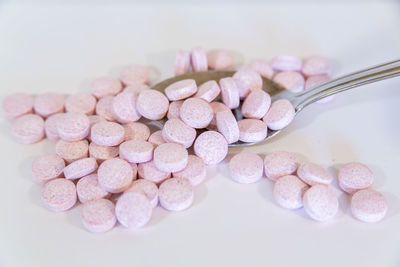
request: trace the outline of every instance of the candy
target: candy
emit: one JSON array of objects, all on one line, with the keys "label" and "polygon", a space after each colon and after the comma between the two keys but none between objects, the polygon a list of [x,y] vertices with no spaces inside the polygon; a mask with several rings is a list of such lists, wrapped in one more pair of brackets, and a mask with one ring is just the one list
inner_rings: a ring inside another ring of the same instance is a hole
[{"label": "candy", "polygon": [[124,140],[142,140],[147,141],[150,135],[150,130],[148,126],[142,123],[138,122],[134,122],[127,124],[123,125],[125,133]]},{"label": "candy", "polygon": [[220,79],[219,83],[221,91],[221,97],[223,102],[229,109],[233,109],[239,107],[240,101],[239,93],[239,89],[234,79],[230,77],[226,77],[228,78],[224,78]]},{"label": "candy", "polygon": [[228,151],[228,144],[224,136],[219,133],[215,131],[206,131],[199,135],[195,141],[194,146],[194,151],[196,155],[203,159],[206,165],[213,165],[217,164],[223,160],[226,156]]},{"label": "candy", "polygon": [[[159,130],[157,131],[153,133],[152,133],[148,139],[149,142],[156,146],[160,145],[161,144],[166,143],[166,142],[163,137],[162,134],[162,130]],[[165,125],[164,126],[165,128]]]},{"label": "candy", "polygon": [[90,128],[90,123],[88,118],[85,114],[79,113],[70,113],[70,112],[63,115],[58,122],[57,127],[57,131],[60,138],[66,141],[78,141],[83,139],[88,136]]},{"label": "candy", "polygon": [[246,184],[253,183],[258,181],[262,178],[263,172],[263,161],[261,157],[256,154],[247,152],[242,152],[232,157],[229,163],[229,167],[231,178],[236,182]]},{"label": "candy", "polygon": [[317,221],[326,221],[330,219],[335,216],[338,211],[339,204],[337,198],[332,190],[326,185],[316,184],[306,191],[303,196],[303,203],[304,209],[309,216],[313,219]]},{"label": "candy", "polygon": [[35,98],[34,105],[34,109],[35,113],[45,118],[53,114],[63,112],[64,110],[64,96],[60,94],[54,93],[46,93],[44,94],[39,95]]},{"label": "candy", "polygon": [[372,171],[368,167],[361,163],[355,162],[351,162],[343,165],[340,169],[338,175],[338,183],[341,189],[347,193],[352,194],[359,190],[367,188],[372,185],[374,178]]},{"label": "candy", "polygon": [[266,177],[273,181],[275,181],[280,177],[292,174],[296,171],[297,167],[297,163],[296,158],[292,153],[284,151],[276,151],[266,155],[264,159],[264,169]]},{"label": "candy", "polygon": [[27,94],[21,93],[16,93],[8,96],[3,100],[2,105],[3,112],[7,118],[8,118],[12,119],[28,113],[31,113],[33,108],[34,102],[34,98],[31,96]]},{"label": "candy", "polygon": [[183,170],[176,172],[173,173],[173,177],[180,178],[186,178],[190,182],[192,186],[196,186],[200,184],[205,180],[206,176],[206,167],[204,162],[200,157],[193,155],[189,155],[188,157],[188,161],[187,165]]},{"label": "candy", "polygon": [[274,82],[280,85],[286,89],[294,93],[298,93],[304,91],[305,80],[301,74],[295,71],[282,71],[275,75],[273,79]]},{"label": "candy", "polygon": [[122,89],[122,85],[120,81],[113,77],[105,76],[96,79],[90,84],[91,94],[93,95],[98,99],[99,99],[106,96],[113,96],[118,94]]},{"label": "candy", "polygon": [[97,159],[100,163],[101,162],[108,159],[117,157],[119,154],[119,147],[115,146],[105,146],[97,145],[96,143],[92,142],[91,142],[89,146],[89,153],[90,157]]},{"label": "candy", "polygon": [[184,101],[180,109],[180,117],[182,121],[191,127],[198,129],[204,128],[208,126],[213,118],[213,111],[209,103],[201,99],[197,98],[189,98]]},{"label": "candy", "polygon": [[160,92],[155,90],[150,89],[148,90],[143,90],[139,95],[136,104],[137,109],[140,114],[144,117],[151,120],[158,120],[163,118],[166,114],[168,110],[169,104],[167,97]]},{"label": "candy", "polygon": [[98,171],[98,181],[101,187],[108,192],[113,193],[119,193],[125,191],[130,186],[133,179],[134,178],[132,166],[124,160],[119,158],[112,158],[114,159],[109,159],[105,161],[99,166]]},{"label": "candy", "polygon": [[218,84],[215,80],[211,80],[204,83],[198,87],[198,90],[194,97],[200,98],[208,102],[210,102],[217,98],[220,93],[220,88]]},{"label": "candy", "polygon": [[92,173],[96,170],[98,166],[95,158],[85,158],[84,159],[80,159],[75,161],[71,163],[66,167],[63,170],[65,178],[71,180],[78,179],[82,177]]},{"label": "candy", "polygon": [[97,123],[91,127],[91,136],[92,142],[96,143],[97,145],[108,146],[115,146],[120,144],[124,139],[125,131],[124,132],[124,127],[117,123],[104,121],[102,122]]},{"label": "candy", "polygon": [[288,175],[279,178],[275,183],[273,190],[273,195],[276,202],[282,207],[289,209],[297,209],[303,207],[302,198],[303,194],[308,188],[307,184],[306,184],[297,177],[293,175]]},{"label": "candy", "polygon": [[210,105],[213,110],[214,115],[212,121],[211,121],[209,126],[207,127],[213,130],[216,130],[216,115],[218,112],[225,111],[231,111],[229,110],[231,109],[224,104],[219,102],[211,102]]},{"label": "candy", "polygon": [[195,80],[191,79],[185,79],[173,83],[166,87],[165,89],[165,93],[169,100],[171,101],[175,101],[185,99],[191,96],[197,92],[197,86]]},{"label": "candy", "polygon": [[244,99],[251,91],[259,89],[262,89],[262,79],[259,73],[255,71],[248,69],[243,69],[238,71],[232,76],[236,83],[239,91],[239,95],[240,99]]},{"label": "candy", "polygon": [[182,51],[178,51],[175,58],[174,67],[174,71],[175,75],[181,75],[189,72],[190,71],[191,63],[191,57],[190,52],[180,50]]},{"label": "candy", "polygon": [[75,205],[77,199],[76,190],[75,184],[71,181],[63,178],[58,178],[49,181],[43,186],[41,198],[43,203],[45,207],[52,211],[56,212],[65,211],[71,208]]},{"label": "candy", "polygon": [[274,74],[274,70],[272,68],[266,61],[260,60],[256,60],[247,64],[244,68],[246,69],[250,69],[258,73],[262,76],[268,79],[270,79],[272,78]]},{"label": "candy", "polygon": [[68,96],[65,101],[65,108],[67,112],[77,113],[81,113],[87,115],[92,115],[94,112],[96,108],[96,98],[90,94],[86,93],[79,93]]},{"label": "candy", "polygon": [[196,72],[206,71],[208,70],[208,66],[207,57],[203,49],[199,48],[193,48],[191,52],[191,65],[192,63],[193,71]]},{"label": "candy", "polygon": [[114,116],[117,120],[118,122],[122,123],[126,123],[133,122],[139,120],[141,116],[138,112],[136,108],[136,102],[137,96],[136,94],[132,92],[128,92],[124,91],[125,92],[120,93],[113,98],[112,103],[112,109]]},{"label": "candy", "polygon": [[22,144],[30,144],[35,143],[39,141],[43,138],[45,134],[44,129],[44,120],[40,116],[32,114],[27,114],[19,117],[15,119],[12,123],[12,131],[14,139],[18,142]]},{"label": "candy", "polygon": [[65,163],[63,159],[60,157],[56,155],[45,155],[37,157],[34,161],[33,161],[31,170],[35,181],[40,182],[45,182],[50,180],[56,178],[60,177],[65,167]]},{"label": "candy", "polygon": [[260,119],[264,117],[268,110],[271,104],[271,98],[268,93],[262,90],[257,89],[250,92],[248,96],[245,99],[242,105],[241,110],[244,117],[254,119]]},{"label": "candy", "polygon": [[118,199],[115,210],[117,218],[119,223],[125,227],[130,228],[139,228],[144,226],[150,220],[152,213],[152,207],[150,202],[144,194],[136,192],[126,192]]},{"label": "candy", "polygon": [[149,69],[145,66],[136,64],[132,64],[132,65],[125,66],[120,73],[120,79],[122,83],[126,86],[137,83],[144,84],[148,84],[149,82]]},{"label": "candy", "polygon": [[158,169],[155,165],[153,160],[148,162],[138,164],[138,174],[139,178],[145,179],[155,183],[158,184],[171,177],[171,173],[169,172],[164,172]]},{"label": "candy", "polygon": [[318,75],[323,74],[329,74],[331,70],[331,68],[330,63],[328,59],[320,56],[313,56],[306,58],[303,62],[302,69],[302,73],[306,76]]},{"label": "candy", "polygon": [[221,111],[216,114],[216,121],[218,130],[225,138],[228,144],[230,144],[238,141],[239,139],[239,131],[238,124],[232,112],[230,111]]},{"label": "candy", "polygon": [[86,158],[88,155],[88,151],[89,147],[88,142],[87,140],[83,140],[70,142],[69,141],[59,140],[56,144],[55,151],[56,149],[56,154],[62,158],[68,163],[70,163],[74,161],[79,159]]},{"label": "candy", "polygon": [[158,188],[156,184],[148,180],[142,179],[138,179],[132,183],[131,187],[124,192],[135,192],[140,193],[145,195],[150,202],[150,203],[153,208],[157,206],[158,202]]},{"label": "candy", "polygon": [[284,99],[280,99],[274,102],[273,102],[270,108],[263,118],[263,120],[267,125],[269,129],[274,130],[278,130],[282,129],[288,125],[290,124],[290,123],[294,118],[295,114],[295,110],[293,106],[288,100]]},{"label": "candy", "polygon": [[274,70],[281,71],[300,71],[302,67],[302,61],[300,58],[292,56],[276,56],[278,57],[274,57],[271,61],[271,66]]},{"label": "candy", "polygon": [[159,190],[159,197],[160,205],[164,208],[171,211],[180,211],[186,209],[193,203],[194,195],[194,191],[192,186],[188,180],[184,178],[172,178],[165,181],[160,185]]},{"label": "candy", "polygon": [[59,122],[62,118],[63,117],[63,113],[55,113],[57,114],[50,115],[50,116],[46,118],[44,126],[45,134],[48,140],[56,141],[60,139],[58,133],[57,126]]},{"label": "candy", "polygon": [[267,137],[268,131],[267,125],[263,121],[254,119],[245,119],[238,121],[239,135],[239,140],[243,142],[258,142],[263,140]]},{"label": "candy", "polygon": [[84,204],[81,210],[81,217],[82,223],[86,229],[90,232],[97,233],[106,232],[112,229],[116,222],[115,209],[114,205],[110,200],[104,199],[93,200],[88,202]]},{"label": "candy", "polygon": [[137,96],[144,90],[150,89],[149,85],[137,83],[133,83],[123,89],[123,92],[128,92],[133,93]]},{"label": "candy", "polygon": [[214,70],[228,70],[233,68],[234,62],[234,58],[231,52],[223,49],[215,49],[207,52],[207,54],[208,68]]},{"label": "candy", "polygon": [[373,222],[377,222],[381,220],[385,217],[388,208],[386,199],[382,194],[372,189],[364,189],[356,192],[351,198],[351,211],[354,217],[360,221],[372,223]]},{"label": "candy", "polygon": [[168,111],[167,116],[168,119],[172,119],[176,118],[180,119],[180,109],[184,101],[182,100],[178,100],[180,101],[174,101],[170,103]]},{"label": "candy", "polygon": [[154,145],[149,142],[141,140],[129,140],[131,141],[126,141],[122,143],[119,147],[119,151],[120,157],[132,163],[139,163],[146,162],[152,160],[153,156]]},{"label": "candy", "polygon": [[116,119],[113,110],[112,105],[114,97],[115,96],[105,96],[98,101],[96,107],[96,114],[108,121],[116,121]]},{"label": "candy", "polygon": [[169,119],[164,125],[163,129],[162,130],[162,138],[167,142],[177,143],[182,145],[186,148],[187,148],[191,147],[195,139],[197,134],[195,129],[187,125],[179,119]]},{"label": "candy", "polygon": [[153,157],[155,166],[160,170],[166,172],[176,172],[181,170],[185,168],[187,164],[188,160],[188,153],[184,146],[179,144],[173,143],[166,143],[160,145],[155,148]]},{"label": "candy", "polygon": [[297,170],[297,174],[299,178],[309,185],[322,184],[323,184],[327,185],[331,183],[333,179],[332,175],[325,169],[318,165],[310,162],[309,162],[301,164]]},{"label": "candy", "polygon": [[104,198],[108,198],[111,194],[103,189],[99,184],[98,181],[98,175],[96,174],[90,174],[79,179],[76,185],[77,194],[78,198],[81,203],[85,203],[90,201],[99,199]]}]

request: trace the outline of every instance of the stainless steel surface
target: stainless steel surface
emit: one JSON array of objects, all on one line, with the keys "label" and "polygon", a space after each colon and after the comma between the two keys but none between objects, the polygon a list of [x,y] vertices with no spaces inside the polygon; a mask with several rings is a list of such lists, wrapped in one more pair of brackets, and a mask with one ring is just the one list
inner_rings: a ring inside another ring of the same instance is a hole
[{"label": "stainless steel surface", "polygon": [[[270,94],[273,101],[278,99],[285,98],[289,100],[295,108],[296,116],[307,106],[317,101],[329,96],[354,88],[367,84],[394,77],[400,76],[400,59],[371,67],[346,75],[340,77],[324,83],[304,92],[297,94],[291,93],[269,79],[263,78],[263,89]],[[208,71],[206,72],[199,72],[184,74],[168,79],[167,79],[151,87],[156,90],[163,91],[169,85],[177,81],[185,79],[194,79],[198,85],[210,80],[216,80],[217,82],[222,78],[232,76],[236,71]],[[259,142],[251,143],[237,142],[229,145],[230,147],[241,146],[248,146],[258,144],[266,141],[277,135],[281,130],[276,131],[269,131],[267,138]],[[241,119],[240,107],[233,111],[237,119]],[[154,124],[161,129],[165,121],[161,120]]]}]

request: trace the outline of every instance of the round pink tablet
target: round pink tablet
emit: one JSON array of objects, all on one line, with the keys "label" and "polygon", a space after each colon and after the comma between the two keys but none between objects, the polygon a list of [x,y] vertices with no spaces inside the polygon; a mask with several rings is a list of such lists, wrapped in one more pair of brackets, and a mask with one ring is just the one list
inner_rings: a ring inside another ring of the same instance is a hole
[{"label": "round pink tablet", "polygon": [[53,114],[63,112],[64,110],[64,97],[62,94],[52,93],[47,93],[36,96],[34,103],[34,109],[35,113],[45,118]]},{"label": "round pink tablet", "polygon": [[233,68],[234,62],[234,58],[231,52],[227,50],[221,49],[215,49],[207,52],[207,54],[208,68],[214,70],[229,70]]},{"label": "round pink tablet", "polygon": [[[151,134],[149,138],[148,139],[149,142],[156,146],[160,145],[161,144],[166,143],[166,142],[162,135],[162,130],[159,130]],[[165,125],[164,126],[165,128]]]},{"label": "round pink tablet", "polygon": [[99,199],[93,200],[88,202],[84,204],[81,210],[81,219],[84,226],[89,232],[98,233],[106,232],[110,230],[115,226],[116,222],[115,208],[113,203],[109,200],[105,199]]},{"label": "round pink tablet", "polygon": [[96,79],[91,83],[90,87],[92,95],[99,99],[106,96],[119,94],[118,93],[122,90],[122,85],[120,81],[116,78],[108,76],[104,76]]},{"label": "round pink tablet", "polygon": [[62,158],[68,163],[70,163],[74,161],[79,159],[86,158],[88,155],[88,149],[89,145],[87,140],[83,140],[70,142],[69,141],[59,140],[56,144],[55,151],[56,149],[56,154]]},{"label": "round pink tablet", "polygon": [[168,142],[181,144],[186,148],[187,148],[191,147],[195,139],[197,134],[195,129],[187,125],[179,119],[171,119],[167,120],[163,127],[162,132],[162,136],[164,140]]},{"label": "round pink tablet", "polygon": [[304,208],[307,214],[313,219],[317,221],[326,221],[330,219],[335,216],[338,211],[339,204],[338,199],[332,190],[328,186],[320,184],[314,185],[305,192],[303,196],[303,202]]},{"label": "round pink tablet", "polygon": [[361,221],[366,222],[377,222],[381,220],[385,217],[388,208],[386,198],[380,193],[372,189],[365,189],[357,191],[352,197],[351,200],[351,211],[354,217]]},{"label": "round pink tablet", "polygon": [[112,122],[103,121],[96,124],[92,126],[91,131],[91,141],[99,145],[106,146],[115,146],[120,144],[124,139],[125,134],[124,127],[118,123]]},{"label": "round pink tablet", "polygon": [[266,114],[263,118],[263,120],[267,125],[269,129],[274,130],[279,130],[285,128],[294,118],[295,114],[295,110],[292,104],[286,99],[279,99],[271,104],[270,108]]},{"label": "round pink tablet", "polygon": [[236,142],[239,140],[239,131],[238,124],[232,112],[230,111],[221,111],[216,114],[216,120],[218,131],[219,132],[223,135],[228,143],[229,144]]},{"label": "round pink tablet", "polygon": [[125,86],[129,86],[129,85],[137,83],[144,84],[148,84],[149,82],[149,69],[145,66],[141,65],[133,64],[131,65],[125,66],[122,70],[120,74],[120,79]]},{"label": "round pink tablet", "polygon": [[2,105],[3,112],[7,118],[8,118],[12,119],[28,113],[31,113],[33,108],[34,102],[34,98],[30,95],[22,93],[16,93],[8,96],[3,100]]},{"label": "round pink tablet", "polygon": [[242,105],[241,110],[244,117],[254,119],[260,119],[264,117],[268,110],[271,104],[271,98],[269,94],[262,90],[258,89],[250,92],[248,96],[245,99]]},{"label": "round pink tablet", "polygon": [[182,178],[172,178],[165,181],[160,185],[159,190],[159,197],[160,205],[164,208],[171,211],[180,211],[186,209],[193,203],[194,197],[194,192],[193,188],[191,184],[188,179]]},{"label": "round pink tablet", "polygon": [[185,79],[173,83],[166,87],[165,89],[165,93],[169,100],[171,101],[175,101],[185,99],[193,95],[197,92],[197,86],[195,80],[191,79]]},{"label": "round pink tablet", "polygon": [[188,158],[188,163],[186,167],[182,170],[178,172],[173,172],[173,177],[182,178],[186,178],[190,182],[192,186],[196,186],[200,184],[205,180],[206,176],[206,167],[204,162],[200,157],[193,155],[189,155]]},{"label": "round pink tablet", "polygon": [[123,126],[125,131],[125,135],[124,140],[142,140],[147,141],[150,135],[150,130],[148,126],[142,123],[138,122],[131,122],[133,123],[126,124]]},{"label": "round pink tablet", "polygon": [[144,194],[136,192],[126,192],[120,196],[116,204],[116,210],[115,208],[117,218],[120,224],[128,228],[139,228],[145,225],[150,220],[152,213],[152,206],[150,202]]},{"label": "round pink tablet", "polygon": [[250,69],[258,73],[262,76],[268,79],[270,79],[272,78],[274,74],[274,70],[272,68],[266,61],[260,60],[256,60],[247,64],[244,68],[246,69]]},{"label": "round pink tablet", "polygon": [[56,141],[60,139],[58,133],[57,127],[60,120],[62,120],[63,117],[63,113],[55,113],[57,114],[50,115],[45,121],[44,128],[46,136],[49,140]]},{"label": "round pink tablet", "polygon": [[167,172],[175,172],[183,170],[186,166],[188,161],[188,153],[184,146],[180,144],[172,143],[167,143],[159,145],[155,148],[153,158],[154,156],[154,163],[157,168],[162,171]]},{"label": "round pink tablet", "polygon": [[323,184],[327,185],[331,183],[333,179],[332,175],[325,169],[322,167],[316,164],[309,162],[300,165],[297,171],[297,173],[298,177],[306,183],[312,186],[312,185],[317,184]]},{"label": "round pink tablet", "polygon": [[76,185],[77,195],[81,203],[85,203],[94,200],[104,198],[108,198],[111,194],[103,189],[99,184],[98,181],[98,175],[96,174],[91,174],[86,176],[79,179]]},{"label": "round pink tablet", "polygon": [[136,121],[140,119],[141,115],[137,110],[136,107],[136,102],[137,96],[135,93],[129,92],[122,92],[117,95],[113,98],[112,105],[112,110],[117,121],[121,123],[127,123]]},{"label": "round pink tablet", "polygon": [[302,73],[306,76],[318,75],[323,74],[329,74],[331,70],[330,62],[327,58],[319,56],[313,56],[306,58],[303,62],[302,69]]},{"label": "round pink tablet", "polygon": [[210,105],[213,110],[214,115],[212,121],[211,121],[209,126],[207,127],[213,130],[216,130],[216,115],[218,112],[225,111],[230,111],[229,106],[228,108],[225,104],[218,102],[211,102]]},{"label": "round pink tablet", "polygon": [[124,192],[134,192],[144,194],[150,202],[150,203],[153,208],[157,206],[158,202],[158,188],[156,184],[148,180],[144,179],[138,179],[132,183],[131,187]]},{"label": "round pink tablet", "polygon": [[65,211],[71,208],[75,205],[77,198],[76,189],[75,184],[71,181],[64,178],[59,178],[48,181],[43,187],[41,197],[45,207],[52,211],[57,212]]},{"label": "round pink tablet", "polygon": [[134,83],[128,86],[123,89],[124,92],[129,92],[133,93],[137,95],[141,92],[141,91],[146,90],[151,88],[149,86],[145,84]]},{"label": "round pink tablet", "polygon": [[207,127],[210,123],[213,118],[213,111],[211,107],[208,102],[202,99],[198,98],[189,98],[184,101],[180,109],[180,117],[182,121],[191,127],[199,129]]},{"label": "round pink tablet", "polygon": [[232,179],[236,182],[246,184],[253,183],[258,181],[262,178],[263,172],[263,161],[261,157],[256,154],[248,152],[242,152],[232,157],[229,163],[229,168]]},{"label": "round pink tablet", "polygon": [[145,90],[140,93],[136,103],[136,106],[139,113],[144,117],[151,120],[158,120],[163,118],[166,114],[169,106],[169,102],[166,96],[160,92],[155,90],[149,89],[150,90]]},{"label": "round pink tablet", "polygon": [[108,121],[116,121],[116,119],[113,110],[112,105],[114,97],[115,96],[107,96],[102,98],[97,102],[96,109],[96,114]]},{"label": "round pink tablet", "polygon": [[79,93],[71,95],[65,100],[65,108],[67,112],[81,113],[83,114],[90,115],[94,114],[94,112],[96,108],[96,98],[90,94],[88,93]]},{"label": "round pink tablet", "polygon": [[243,69],[238,71],[232,76],[235,81],[239,90],[239,95],[241,99],[245,98],[251,91],[259,89],[262,89],[262,80],[261,76],[258,72],[248,69]]},{"label": "round pink tablet", "polygon": [[133,180],[136,180],[138,175],[137,176],[138,172],[138,165],[135,163],[130,163],[128,162],[130,165],[132,169],[133,173]]},{"label": "round pink tablet", "polygon": [[304,193],[308,188],[308,185],[306,184],[297,177],[293,175],[288,175],[279,178],[274,184],[273,193],[274,198],[277,203],[282,207],[289,209],[297,209],[303,207],[302,197]]},{"label": "round pink tablet", "polygon": [[304,87],[305,81],[303,76],[299,73],[295,71],[283,71],[276,74],[273,79],[274,82],[280,85],[286,89],[294,93],[296,93],[304,91]]},{"label": "round pink tablet", "polygon": [[74,161],[67,166],[63,170],[65,178],[71,180],[78,179],[82,177],[92,173],[97,170],[98,165],[95,158],[85,158]]},{"label": "round pink tablet", "polygon": [[12,123],[12,132],[15,140],[22,144],[30,144],[35,143],[43,139],[45,134],[44,129],[44,120],[40,116],[32,114],[27,114],[19,117],[15,119]]},{"label": "round pink tablet", "polygon": [[199,48],[193,48],[191,52],[191,62],[193,69],[194,72],[208,71],[208,65],[207,58],[206,54],[203,49]]},{"label": "round pink tablet", "polygon": [[372,185],[374,178],[372,171],[368,167],[361,163],[355,162],[351,162],[343,165],[340,169],[338,175],[338,183],[341,189],[347,193],[352,194],[359,190],[367,188]]},{"label": "round pink tablet", "polygon": [[146,162],[152,160],[153,156],[154,145],[149,142],[141,140],[130,140],[122,143],[119,147],[119,151],[120,157],[132,163],[137,163]]},{"label": "round pink tablet", "polygon": [[69,141],[77,141],[85,138],[88,136],[90,128],[90,122],[88,118],[85,114],[77,113],[65,113],[58,122],[57,129],[59,137],[64,140]]},{"label": "round pink tablet", "polygon": [[191,63],[191,57],[190,52],[180,50],[182,51],[178,51],[175,58],[174,67],[174,71],[175,75],[181,75],[189,72],[190,71]]},{"label": "round pink tablet", "polygon": [[221,91],[221,97],[223,102],[228,108],[233,109],[239,107],[240,101],[239,93],[239,89],[237,84],[233,78],[229,77],[225,78],[220,79],[219,83]]},{"label": "round pink tablet", "polygon": [[211,80],[204,83],[198,87],[198,90],[194,97],[200,98],[208,102],[210,102],[217,98],[221,91],[219,86],[217,82],[215,80]]},{"label": "round pink tablet", "polygon": [[117,157],[119,154],[119,147],[115,146],[105,146],[97,145],[96,143],[92,142],[91,142],[89,146],[89,153],[90,157],[94,158],[98,160],[101,162],[108,159]]},{"label": "round pink tablet", "polygon": [[217,164],[223,160],[226,156],[228,151],[228,143],[223,135],[215,131],[206,131],[199,135],[196,140],[194,144],[194,150],[195,154],[204,160],[205,164],[209,165],[213,165]]},{"label": "round pink tablet", "polygon": [[302,67],[302,61],[300,58],[292,56],[277,56],[271,60],[271,66],[274,70],[281,71],[300,71]]},{"label": "round pink tablet", "polygon": [[101,187],[108,192],[113,193],[119,193],[125,191],[130,186],[133,179],[133,170],[131,165],[126,161],[122,159],[118,158],[112,158],[114,159],[109,159],[105,161],[99,166],[98,171],[98,181]]},{"label": "round pink tablet", "polygon": [[35,181],[40,182],[45,182],[52,179],[60,177],[65,167],[65,163],[63,159],[57,155],[44,155],[38,157],[33,161],[32,166],[32,173]]},{"label": "round pink tablet", "polygon": [[258,142],[263,140],[267,137],[268,131],[267,125],[263,121],[255,119],[245,119],[238,121],[239,135],[239,140],[243,142]]},{"label": "round pink tablet", "polygon": [[138,164],[138,174],[139,178],[145,179],[153,182],[157,184],[159,184],[165,180],[171,177],[171,173],[169,172],[164,172],[160,170],[157,168],[152,159],[152,161],[147,162]]},{"label": "round pink tablet", "polygon": [[297,170],[297,162],[296,158],[292,153],[284,151],[276,151],[266,155],[264,159],[264,168],[266,177],[273,181],[275,181],[280,177],[292,174]]},{"label": "round pink tablet", "polygon": [[[322,75],[317,75],[309,76],[306,81],[305,84],[305,90],[308,90],[313,88],[330,80],[331,80],[331,77],[325,74],[320,74]],[[327,103],[331,101],[335,96],[336,95],[331,95],[317,101],[317,103]]]},{"label": "round pink tablet", "polygon": [[169,119],[178,118],[179,120],[180,116],[180,109],[184,101],[182,100],[178,100],[180,101],[174,101],[170,103],[167,115],[168,120]]}]

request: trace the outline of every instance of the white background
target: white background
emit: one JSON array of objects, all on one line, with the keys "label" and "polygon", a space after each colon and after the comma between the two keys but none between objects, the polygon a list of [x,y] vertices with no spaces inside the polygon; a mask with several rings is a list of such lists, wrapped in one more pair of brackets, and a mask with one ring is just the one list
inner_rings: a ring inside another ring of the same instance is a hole
[{"label": "white background", "polygon": [[[205,184],[196,188],[194,206],[187,211],[170,213],[157,207],[149,224],[143,229],[132,231],[119,226],[105,234],[90,234],[82,228],[79,218],[79,207],[64,213],[51,213],[41,206],[40,187],[31,181],[30,166],[34,156],[54,152],[54,144],[48,141],[29,146],[19,145],[12,140],[8,122],[1,118],[1,146],[0,242],[0,267],[36,266],[203,266],[400,266],[400,152],[400,77],[342,93],[331,104],[308,107],[280,136],[265,144],[245,149],[263,154],[280,149],[294,152],[301,158],[320,163],[335,174],[342,163],[359,160],[371,167],[376,177],[373,187],[384,193],[389,203],[388,215],[381,223],[373,224],[360,223],[350,215],[347,196],[336,189],[341,205],[339,214],[328,223],[318,223],[309,219],[303,210],[290,211],[277,207],[271,195],[272,183],[264,179],[257,184],[239,185],[229,179],[226,162],[208,170],[208,178]],[[207,49],[223,47],[235,51],[238,65],[256,58],[268,59],[275,55],[286,54],[305,56],[316,54],[328,56],[334,61],[335,76],[400,57],[400,2],[305,2],[287,1],[280,3],[211,3],[162,2],[129,4],[85,3],[53,4],[49,1],[34,4],[9,2],[0,6],[0,98],[15,92],[39,93],[47,91],[69,93],[87,90],[91,79],[104,74],[116,75],[121,67],[132,62],[153,66],[154,82],[171,76],[174,56],[177,50],[200,46]],[[241,150],[231,148],[229,156]]]}]

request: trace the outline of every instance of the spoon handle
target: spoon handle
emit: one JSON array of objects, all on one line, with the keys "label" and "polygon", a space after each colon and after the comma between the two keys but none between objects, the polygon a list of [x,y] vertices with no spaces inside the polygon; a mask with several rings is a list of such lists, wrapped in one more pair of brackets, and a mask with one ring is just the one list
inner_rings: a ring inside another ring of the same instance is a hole
[{"label": "spoon handle", "polygon": [[385,79],[400,76],[400,59],[382,64],[364,69],[338,78],[327,82],[317,86],[312,89],[297,95],[291,100],[296,109],[296,113],[300,111],[305,107],[312,103],[321,99],[340,92],[366,84],[371,83]]}]

